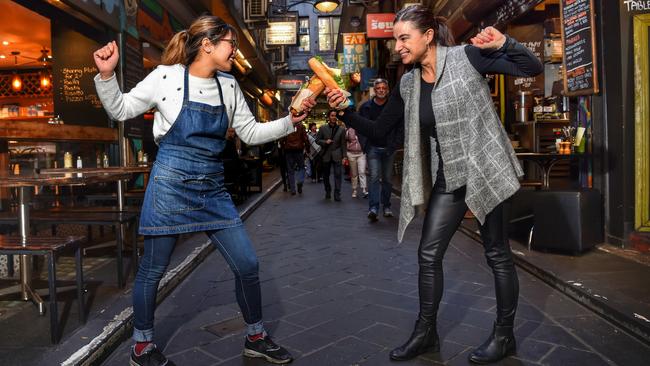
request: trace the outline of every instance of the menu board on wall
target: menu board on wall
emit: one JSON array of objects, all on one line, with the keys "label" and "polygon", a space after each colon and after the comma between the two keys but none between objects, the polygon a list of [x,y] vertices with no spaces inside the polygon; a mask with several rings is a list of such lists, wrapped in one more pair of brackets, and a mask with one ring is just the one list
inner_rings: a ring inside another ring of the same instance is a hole
[{"label": "menu board on wall", "polygon": [[108,121],[107,116],[98,98],[93,79],[98,72],[91,54],[100,47],[99,43],[57,22],[52,22],[52,47],[54,58],[52,68],[54,103],[54,115],[59,115],[65,124],[86,125],[108,127]]},{"label": "menu board on wall", "polygon": [[[539,23],[525,25],[514,25],[508,28],[508,34],[525,46],[538,58],[542,61],[544,52],[544,33],[543,24]],[[529,91],[535,94],[544,94],[544,73],[536,76],[507,76],[508,88],[509,93],[513,94],[519,91]]]},{"label": "menu board on wall", "polygon": [[569,96],[597,94],[599,90],[597,73],[595,33],[594,24],[593,0],[560,0],[561,12],[563,55],[564,83],[564,93]]}]

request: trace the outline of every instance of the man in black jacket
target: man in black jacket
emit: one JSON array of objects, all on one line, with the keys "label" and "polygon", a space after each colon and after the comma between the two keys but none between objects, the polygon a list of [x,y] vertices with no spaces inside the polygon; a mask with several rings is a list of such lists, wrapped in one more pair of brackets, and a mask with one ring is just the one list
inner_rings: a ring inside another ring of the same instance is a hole
[{"label": "man in black jacket", "polygon": [[[394,131],[383,138],[375,139],[370,139],[356,132],[367,156],[369,173],[369,205],[368,218],[373,222],[377,221],[380,206],[380,202],[383,207],[383,213],[384,217],[392,217],[391,204],[390,200],[392,189],[392,178],[393,164],[395,156],[395,150],[401,145],[403,137],[403,129],[398,131]],[[385,104],[388,99],[389,92],[389,88],[387,80],[379,78],[373,82],[374,97],[360,106],[359,114],[371,120],[376,120],[383,110]]]},{"label": "man in black jacket", "polygon": [[322,154],[322,166],[323,180],[326,194],[324,198],[330,199],[331,195],[330,172],[333,168],[335,188],[334,193],[334,201],[341,201],[342,165],[343,159],[346,155],[346,151],[345,128],[338,125],[337,110],[330,110],[328,113],[328,124],[320,127],[317,137],[317,143],[323,147]]}]

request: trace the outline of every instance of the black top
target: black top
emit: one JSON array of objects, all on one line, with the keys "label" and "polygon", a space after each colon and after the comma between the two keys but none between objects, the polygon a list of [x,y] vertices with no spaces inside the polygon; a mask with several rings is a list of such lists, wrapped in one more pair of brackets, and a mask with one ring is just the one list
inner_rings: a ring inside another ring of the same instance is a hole
[{"label": "black top", "polygon": [[[471,64],[480,74],[495,73],[501,73],[516,76],[528,76],[540,74],[543,70],[543,66],[537,57],[527,48],[506,35],[506,41],[500,49],[494,50],[484,50],[471,45],[467,45],[464,49]],[[399,126],[403,129],[404,119],[404,102],[399,91],[399,81],[391,93],[379,117],[374,121],[347,110],[338,118],[360,133],[373,139],[381,138]],[[430,99],[435,83],[428,83],[421,79],[420,102],[420,117],[421,131],[424,143],[429,141],[428,137],[431,136],[437,139],[432,103]],[[443,163],[438,142],[436,152],[439,158],[439,167],[436,185],[444,184],[444,173],[442,169]]]}]

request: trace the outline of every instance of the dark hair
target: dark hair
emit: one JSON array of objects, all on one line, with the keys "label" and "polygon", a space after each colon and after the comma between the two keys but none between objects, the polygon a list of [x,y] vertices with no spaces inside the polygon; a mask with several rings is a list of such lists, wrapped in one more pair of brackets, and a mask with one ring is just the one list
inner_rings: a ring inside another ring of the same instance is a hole
[{"label": "dark hair", "polygon": [[166,65],[181,64],[188,65],[192,63],[198,54],[203,39],[206,38],[215,43],[222,39],[230,32],[236,40],[237,33],[235,29],[217,16],[203,15],[196,19],[187,30],[181,31],[175,34],[169,42],[162,56],[162,64]]},{"label": "dark hair", "polygon": [[330,109],[329,111],[328,109],[327,116],[329,117],[332,112],[338,113],[339,112],[335,109]]},{"label": "dark hair", "polygon": [[308,129],[312,129],[311,128],[316,126],[316,123],[312,122],[311,121],[308,125]]},{"label": "dark hair", "polygon": [[447,47],[455,45],[455,41],[451,31],[448,26],[446,18],[438,16],[435,16],[431,9],[422,5],[413,5],[398,11],[393,24],[400,22],[412,22],[415,27],[421,32],[424,33],[431,29],[434,31],[434,38],[431,43],[436,43]]}]

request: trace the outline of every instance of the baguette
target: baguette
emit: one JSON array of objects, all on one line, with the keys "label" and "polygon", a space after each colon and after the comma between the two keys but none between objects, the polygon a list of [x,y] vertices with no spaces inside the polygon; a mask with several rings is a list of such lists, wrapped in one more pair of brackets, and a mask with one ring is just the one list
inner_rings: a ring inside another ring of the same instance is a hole
[{"label": "baguette", "polygon": [[320,78],[314,75],[310,79],[307,83],[303,85],[296,95],[290,106],[290,112],[295,116],[302,114],[303,110],[302,106],[302,102],[307,98],[313,97],[314,99],[324,91],[325,85]]}]

